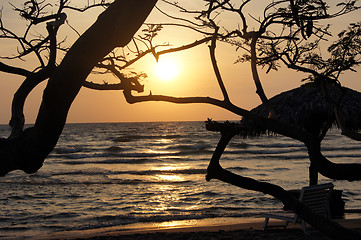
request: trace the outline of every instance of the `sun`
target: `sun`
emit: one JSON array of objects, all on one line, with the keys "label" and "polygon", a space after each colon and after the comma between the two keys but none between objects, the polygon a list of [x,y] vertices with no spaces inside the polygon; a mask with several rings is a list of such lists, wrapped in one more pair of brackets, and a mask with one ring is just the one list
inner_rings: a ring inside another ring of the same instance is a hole
[{"label": "sun", "polygon": [[159,59],[159,60],[155,65],[155,71],[158,78],[164,81],[169,81],[175,79],[179,72],[179,68],[176,62],[172,59],[168,58],[169,59]]}]

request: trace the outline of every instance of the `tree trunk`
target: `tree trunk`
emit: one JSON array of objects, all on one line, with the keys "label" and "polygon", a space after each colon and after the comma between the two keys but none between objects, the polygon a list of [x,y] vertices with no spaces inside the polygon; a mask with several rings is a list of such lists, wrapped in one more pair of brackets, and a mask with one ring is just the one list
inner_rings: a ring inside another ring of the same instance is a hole
[{"label": "tree trunk", "polygon": [[74,44],[70,49],[55,72],[50,78],[44,91],[43,98],[34,127],[25,130],[20,136],[13,139],[0,139],[0,175],[4,175],[10,171],[17,169],[21,169],[28,173],[36,172],[41,166],[46,156],[53,150],[64,127],[69,109],[73,101],[77,95],[83,83],[92,70],[94,65],[116,47],[121,47],[127,44],[143,23],[158,0],[117,0],[100,15],[97,20]]},{"label": "tree trunk", "polygon": [[304,220],[317,229],[333,239],[360,239],[361,235],[357,232],[343,227],[337,223],[329,220],[316,214],[294,197],[291,193],[276,185],[264,182],[260,182],[254,179],[237,175],[222,168],[220,164],[220,158],[229,142],[235,134],[233,134],[229,131],[221,131],[221,138],[212,156],[207,172],[206,180],[210,181],[212,179],[217,179],[241,188],[260,192],[271,195],[279,200],[284,204],[286,208],[295,212]]}]

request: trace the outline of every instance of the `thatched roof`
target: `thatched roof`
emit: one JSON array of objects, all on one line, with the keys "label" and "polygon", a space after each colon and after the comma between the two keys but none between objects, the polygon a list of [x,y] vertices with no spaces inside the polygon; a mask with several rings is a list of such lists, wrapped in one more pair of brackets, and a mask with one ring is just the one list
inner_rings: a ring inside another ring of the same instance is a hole
[{"label": "thatched roof", "polygon": [[[252,110],[251,112],[265,118],[272,118],[289,125],[293,125],[318,135],[324,130],[326,130],[336,123],[333,108],[326,100],[319,88],[313,84],[306,84],[302,86],[282,93],[273,97],[266,103],[260,105]],[[342,87],[345,93],[340,103],[341,110],[341,114],[347,127],[356,131],[361,130],[361,93],[348,88]],[[269,132],[251,119],[244,118],[241,122],[241,126],[247,129],[244,135],[247,136],[255,136]],[[336,86],[327,88],[331,97],[334,101],[342,93]]]}]

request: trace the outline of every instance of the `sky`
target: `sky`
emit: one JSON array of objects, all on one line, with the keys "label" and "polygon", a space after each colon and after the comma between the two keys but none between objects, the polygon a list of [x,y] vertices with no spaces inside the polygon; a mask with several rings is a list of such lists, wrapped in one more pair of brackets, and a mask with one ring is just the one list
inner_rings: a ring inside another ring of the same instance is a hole
[{"label": "sky", "polygon": [[[217,120],[236,120],[241,118],[219,107],[203,104],[189,104],[183,105],[159,102],[154,102],[127,104],[121,91],[98,91],[82,88],[71,107],[68,117],[67,122],[136,122],[159,121],[201,121],[211,118]],[[148,79],[144,81],[145,87],[145,93],[160,94],[176,96],[209,96],[217,98],[222,98],[217,82],[213,72],[209,56],[209,50],[207,44],[193,49],[169,55],[161,55],[158,64],[152,56],[148,56],[135,65],[131,70],[142,71],[148,75]],[[216,51],[217,60],[227,89],[233,103],[246,109],[251,109],[260,104],[260,98],[256,95],[249,64],[234,64],[239,53],[231,46],[223,44],[218,44]],[[279,71],[266,74],[264,70],[260,69],[260,76],[267,96],[271,97],[284,91],[300,86],[302,78],[307,76],[304,74],[283,68]],[[0,72],[0,124],[7,124],[10,118],[12,97],[24,78]],[[202,35],[186,30],[172,27],[164,29],[159,36],[158,43],[169,42],[174,47],[183,45],[202,38]],[[42,92],[47,82],[43,82],[28,97],[25,108],[26,123],[34,123],[41,100]],[[94,22],[100,10],[96,10],[83,14],[68,13],[68,22],[81,33]],[[24,27],[24,23],[17,14],[11,11],[8,2],[3,1],[3,23],[19,33]],[[341,76],[342,84],[361,92],[361,69],[356,73],[348,73]],[[340,18],[330,23],[335,35],[350,22],[361,21],[359,12]],[[0,52],[2,56],[11,54],[17,48],[12,42],[0,40]],[[66,24],[61,28],[59,35],[70,43],[78,37]],[[33,69],[37,65],[33,58],[22,61],[15,61],[15,65],[29,69]],[[160,23],[165,20],[155,8],[146,22],[151,23]],[[157,65],[166,64],[165,69],[172,70],[173,77],[169,79],[157,73]],[[190,1],[183,0],[178,2],[194,9],[204,4],[199,0]],[[255,15],[259,14],[261,0],[255,0],[255,4],[246,10]],[[88,80],[113,82],[113,80],[103,76],[91,75]],[[235,24],[234,16],[228,16],[223,21],[227,24]],[[40,26],[35,33],[43,31]],[[15,4],[23,1],[10,1]],[[158,6],[163,7],[160,2]],[[334,3],[337,1],[328,1]]]}]

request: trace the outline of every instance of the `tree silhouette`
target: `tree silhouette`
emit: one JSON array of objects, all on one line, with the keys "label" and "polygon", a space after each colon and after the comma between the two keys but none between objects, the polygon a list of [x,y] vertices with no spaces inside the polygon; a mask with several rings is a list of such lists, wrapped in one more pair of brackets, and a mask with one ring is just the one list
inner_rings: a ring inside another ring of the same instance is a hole
[{"label": "tree silhouette", "polygon": [[[303,142],[307,147],[311,163],[310,170],[310,184],[317,184],[317,176],[318,172],[332,179],[359,180],[360,164],[334,164],[321,154],[320,144],[326,133],[334,122],[338,125],[343,134],[355,140],[360,140],[360,136],[355,130],[361,129],[359,125],[350,126],[342,114],[345,100],[350,92],[347,88],[341,86],[339,79],[342,71],[351,70],[360,63],[360,23],[353,24],[339,35],[339,40],[331,45],[328,49],[331,57],[325,60],[316,51],[327,35],[330,35],[329,26],[323,26],[319,24],[320,20],[335,18],[358,9],[354,1],[348,1],[338,4],[339,9],[331,13],[328,5],[323,1],[274,1],[265,7],[263,18],[250,17],[259,24],[257,30],[249,30],[247,15],[244,9],[251,1],[236,2],[208,0],[205,9],[199,10],[188,10],[172,2],[166,2],[180,9],[182,13],[194,14],[201,23],[187,26],[210,37],[210,57],[215,75],[218,81],[219,87],[223,95],[223,99],[216,99],[208,97],[188,97],[178,98],[160,95],[134,96],[127,90],[123,91],[128,102],[133,103],[147,101],[165,101],[177,103],[203,103],[212,104],[228,110],[243,117],[241,124],[229,123],[222,124],[209,120],[206,126],[208,130],[221,132],[221,138],[213,155],[208,168],[207,180],[216,179],[247,189],[262,192],[273,196],[282,201],[287,208],[295,211],[308,222],[332,238],[339,239],[343,238],[358,239],[358,234],[343,229],[338,225],[314,214],[301,204],[289,193],[278,186],[237,175],[222,168],[220,164],[220,159],[229,141],[236,135],[240,134],[246,136],[268,132],[281,134]],[[313,123],[312,113],[307,122],[307,126],[294,125],[284,122],[273,116],[273,106],[264,91],[258,71],[258,66],[267,67],[268,71],[277,70],[281,64],[294,70],[311,74],[306,80],[311,81],[314,95],[300,101],[310,101],[316,105],[315,95],[323,95],[322,100],[331,110],[331,116],[327,115],[320,124]],[[265,111],[267,115],[260,115],[253,111],[248,111],[232,103],[223,81],[222,75],[216,61],[215,52],[218,41],[226,42],[244,50],[244,54],[239,58],[237,62],[250,62],[253,80]],[[233,13],[240,18],[239,29],[228,29],[218,24],[220,16],[225,12]],[[261,131],[250,129],[244,122],[253,122]],[[336,99],[332,93],[336,91]]]},{"label": "tree silhouette", "polygon": [[[286,0],[272,1],[266,5],[262,16],[258,18],[247,13],[246,9],[251,0],[240,1],[222,0],[205,0],[204,9],[189,10],[173,2],[162,0],[162,2],[174,7],[187,17],[178,17],[172,16],[158,8],[160,12],[168,17],[173,23],[161,24],[147,24],[142,35],[134,36],[156,3],[156,0],[135,0],[97,1],[82,7],[72,6],[68,0],[59,0],[55,10],[48,10],[55,5],[31,0],[24,3],[22,7],[13,7],[28,23],[23,35],[18,35],[6,27],[3,21],[0,22],[1,39],[17,41],[19,46],[17,55],[1,58],[5,61],[0,62],[0,71],[19,75],[26,78],[14,96],[10,124],[12,131],[8,139],[0,139],[0,174],[4,175],[13,170],[20,169],[28,173],[34,173],[41,167],[46,156],[53,150],[63,129],[70,106],[82,86],[100,90],[122,90],[128,103],[150,101],[164,101],[178,103],[207,103],[223,108],[257,124],[265,132],[269,131],[299,140],[307,146],[311,162],[310,173],[311,184],[317,184],[317,172],[334,179],[360,180],[361,164],[334,164],[324,157],[320,150],[320,144],[330,125],[328,121],[318,129],[317,134],[301,126],[291,125],[272,117],[272,109],[263,88],[258,71],[259,66],[266,67],[269,71],[278,69],[282,64],[291,69],[311,74],[306,80],[312,81],[318,93],[322,93],[327,104],[332,107],[335,120],[346,136],[356,140],[361,139],[355,128],[349,128],[340,113],[345,91],[339,81],[342,71],[351,70],[360,63],[360,23],[353,24],[339,35],[339,40],[329,47],[330,57],[325,60],[315,51],[330,33],[329,26],[320,25],[320,21],[338,17],[358,9],[355,1],[340,2],[336,7],[331,9],[325,1],[319,0],[304,1],[298,0]],[[209,97],[176,97],[150,94],[134,96],[133,91],[143,92],[144,88],[140,81],[146,75],[125,70],[146,55],[151,54],[157,59],[160,55],[189,49],[208,42],[211,63],[224,99],[217,99]],[[223,169],[219,162],[223,152],[232,137],[238,134],[248,135],[252,130],[241,124],[228,123],[224,124],[208,121],[206,129],[221,132],[221,138],[210,162],[208,169],[207,180],[218,179],[240,187],[269,194],[277,198],[312,225],[333,238],[360,239],[358,234],[316,215],[281,187],[236,175]],[[250,62],[253,80],[262,103],[269,112],[269,116],[262,116],[233,104],[223,81],[222,75],[217,63],[216,48],[220,41],[230,44],[244,51],[236,62]],[[83,12],[98,7],[104,7],[105,11],[100,15],[95,23],[70,47],[66,47],[64,41],[58,41],[57,34],[58,30],[67,20],[66,11],[78,11]],[[169,25],[185,27],[202,34],[202,38],[182,46],[173,48],[167,45],[157,45],[152,42],[162,28]],[[24,118],[23,109],[26,98],[36,85],[45,80],[48,80],[39,112],[34,126],[24,130]],[[87,76],[93,71],[113,74],[120,83],[95,83],[86,81]],[[14,59],[21,59],[30,55],[34,55],[39,65],[32,71],[7,63]],[[224,13],[237,15],[239,27],[232,29],[220,25],[218,20]],[[30,33],[32,29],[41,24],[45,25],[46,34],[35,37]],[[340,91],[336,99],[330,98],[329,88]],[[58,52],[64,53],[64,57],[59,61]],[[249,27],[251,21],[256,22],[256,26]]]},{"label": "tree silhouette", "polygon": [[[28,173],[36,172],[42,165],[45,158],[54,148],[63,129],[69,109],[73,101],[87,77],[95,66],[116,47],[124,47],[132,40],[133,36],[142,24],[154,6],[157,1],[139,0],[135,1],[119,0],[111,4],[104,1],[81,8],[70,7],[69,1],[63,0],[59,1],[58,8],[54,13],[43,14],[48,6],[53,6],[43,2],[39,3],[35,0],[25,2],[23,8],[15,8],[29,23],[23,36],[19,36],[5,27],[1,21],[1,38],[14,40],[18,42],[20,46],[18,55],[6,59],[22,58],[30,54],[36,55],[40,65],[32,71],[2,63],[0,64],[1,70],[5,72],[17,74],[26,78],[14,96],[12,110],[12,117],[10,122],[12,132],[9,138],[0,140],[1,165],[0,170],[0,175],[4,175],[10,171],[20,169]],[[64,9],[83,11],[98,6],[108,6],[106,10],[100,15],[95,23],[84,33],[78,39],[69,49],[63,48],[56,40],[57,31],[67,18]],[[37,118],[34,126],[23,130],[24,124],[23,106],[27,96],[35,86],[46,79],[48,79]],[[32,27],[42,23],[46,23],[47,35],[30,40],[27,39]],[[56,62],[56,55],[59,50],[65,50],[66,54],[58,66]],[[121,85],[127,85],[127,89],[136,87],[130,79],[124,79]]]}]

